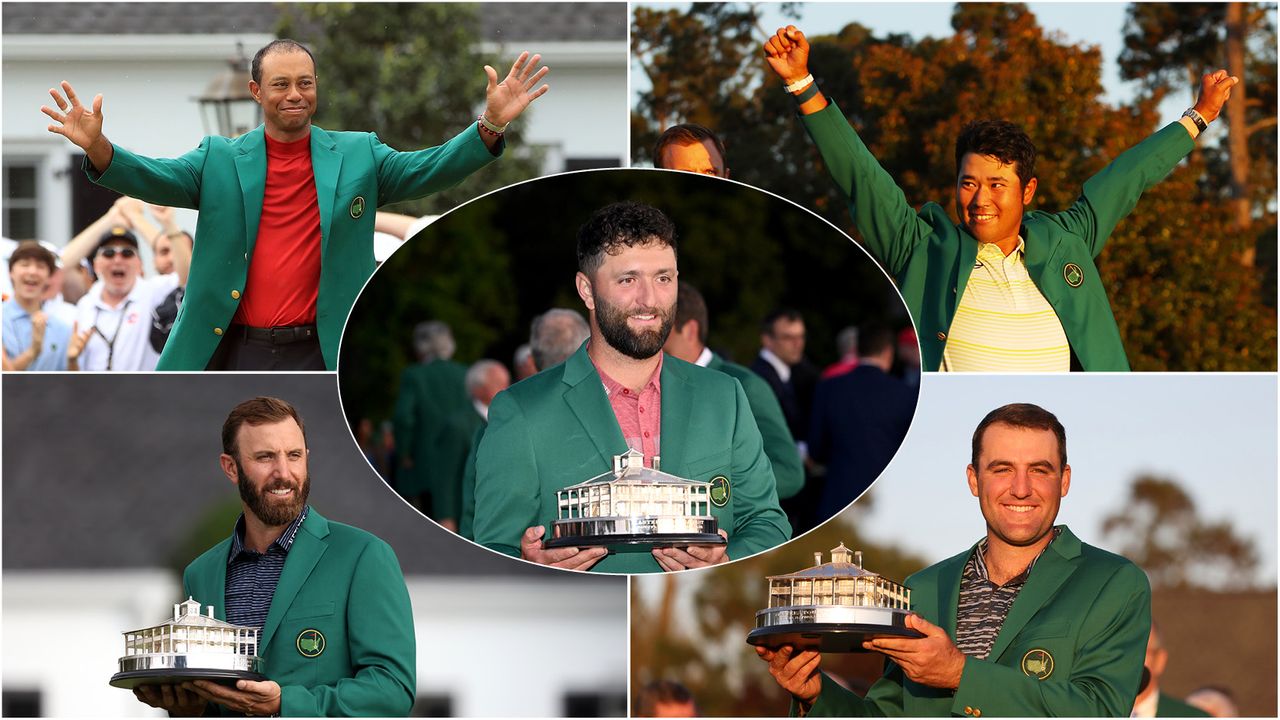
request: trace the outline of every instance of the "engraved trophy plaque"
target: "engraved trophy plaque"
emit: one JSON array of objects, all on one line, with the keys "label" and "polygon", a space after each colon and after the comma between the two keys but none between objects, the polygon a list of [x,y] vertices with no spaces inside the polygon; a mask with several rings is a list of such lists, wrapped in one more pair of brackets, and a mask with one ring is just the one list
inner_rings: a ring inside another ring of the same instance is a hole
[{"label": "engraved trophy plaque", "polygon": [[647,552],[654,548],[696,545],[722,545],[727,542],[718,532],[718,521],[711,513],[713,494],[712,482],[698,482],[659,471],[660,458],[653,457],[653,468],[643,467],[643,454],[633,449],[624,454],[613,457],[613,470],[557,492],[557,518],[552,525],[551,538],[544,543],[546,548],[606,546],[611,552]]},{"label": "engraved trophy plaque", "polygon": [[755,628],[747,635],[747,643],[774,648],[789,643],[797,648],[825,652],[863,652],[862,641],[886,636],[919,638],[922,634],[905,626],[905,620],[910,611],[910,590],[863,568],[861,552],[849,551],[842,543],[831,551],[831,562],[822,563],[822,552],[815,552],[814,566],[791,574],[769,577],[769,606],[756,613]]},{"label": "engraved trophy plaque", "polygon": [[109,680],[112,686],[129,689],[144,685],[174,684],[200,679],[228,683],[243,679],[260,681],[267,679],[262,673],[265,661],[257,655],[260,629],[236,625],[215,619],[213,606],[209,606],[207,615],[201,615],[201,604],[190,597],[183,603],[175,604],[173,618],[154,626],[125,632],[125,655],[119,658],[119,671]]}]

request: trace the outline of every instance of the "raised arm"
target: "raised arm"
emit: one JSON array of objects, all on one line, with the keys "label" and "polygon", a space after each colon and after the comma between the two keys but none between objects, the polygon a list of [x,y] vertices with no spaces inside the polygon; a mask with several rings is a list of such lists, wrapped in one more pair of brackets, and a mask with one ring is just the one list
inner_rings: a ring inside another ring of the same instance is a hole
[{"label": "raised arm", "polygon": [[61,92],[52,88],[48,91],[59,110],[44,106],[39,109],[56,123],[48,126],[48,131],[62,135],[74,144],[84,150],[89,160],[99,173],[104,172],[113,160],[114,148],[102,133],[103,117],[101,110],[103,101],[101,93],[94,97],[91,110],[82,105],[69,82],[61,81]]},{"label": "raised arm", "polygon": [[804,125],[821,154],[830,174],[848,201],[852,218],[868,250],[894,275],[902,273],[915,248],[931,231],[930,226],[915,212],[894,180],[879,164],[838,109],[819,92],[808,67],[809,45],[803,33],[793,26],[786,26],[769,38],[764,47],[767,63],[787,85],[786,89],[797,101]]},{"label": "raised arm", "polygon": [[160,234],[166,235],[170,242],[170,251],[180,287],[185,287],[189,274],[193,247],[186,234],[176,222],[173,208],[152,204],[148,206],[153,216],[160,223],[161,227],[150,239],[154,251]]},{"label": "raised arm", "polygon": [[1123,153],[1085,183],[1081,197],[1068,209],[1053,216],[1054,220],[1072,233],[1084,239],[1095,257],[1101,252],[1117,224],[1131,212],[1144,192],[1167,176],[1173,169],[1194,147],[1194,140],[1202,130],[1194,115],[1199,116],[1205,127],[1218,117],[1232,89],[1240,80],[1223,70],[1203,75],[1199,97],[1195,105],[1177,122],[1173,122]]}]

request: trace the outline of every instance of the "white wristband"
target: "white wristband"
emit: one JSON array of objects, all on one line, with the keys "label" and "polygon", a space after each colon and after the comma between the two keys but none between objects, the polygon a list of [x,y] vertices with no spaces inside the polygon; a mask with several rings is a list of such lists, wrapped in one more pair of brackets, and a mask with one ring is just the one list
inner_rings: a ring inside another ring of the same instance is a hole
[{"label": "white wristband", "polygon": [[808,75],[793,83],[784,86],[784,91],[790,94],[798,92],[814,82],[814,78],[810,73]]}]

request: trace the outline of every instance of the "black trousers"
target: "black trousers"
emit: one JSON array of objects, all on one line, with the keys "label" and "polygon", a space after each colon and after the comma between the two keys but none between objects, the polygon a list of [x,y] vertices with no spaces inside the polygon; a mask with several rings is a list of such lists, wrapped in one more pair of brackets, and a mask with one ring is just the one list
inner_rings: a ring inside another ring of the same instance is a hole
[{"label": "black trousers", "polygon": [[272,339],[270,329],[247,328],[243,325],[232,325],[224,335],[205,370],[240,371],[322,371],[326,369],[318,338],[312,325],[310,333],[299,333],[296,328],[290,328],[288,333],[279,333],[287,337]]}]

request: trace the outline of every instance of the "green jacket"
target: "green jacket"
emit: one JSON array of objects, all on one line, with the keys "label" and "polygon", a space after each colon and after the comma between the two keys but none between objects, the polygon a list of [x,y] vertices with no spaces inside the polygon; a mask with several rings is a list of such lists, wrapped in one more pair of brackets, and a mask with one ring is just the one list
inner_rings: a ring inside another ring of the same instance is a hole
[{"label": "green jacket", "polygon": [[[1037,211],[1025,212],[1022,229],[1028,272],[1062,324],[1072,351],[1085,371],[1122,371],[1130,369],[1121,338],[1094,259],[1100,254],[1117,224],[1132,210],[1143,192],[1166,176],[1195,145],[1188,132],[1176,121],[1127,151],[1084,184],[1082,196],[1067,210],[1054,214]],[[916,324],[925,370],[937,370],[941,365],[946,338],[976,260],[978,241],[953,221],[942,206],[929,201],[916,213],[889,174],[880,166],[834,103],[825,109],[802,117],[832,176],[849,201],[852,218],[869,251],[893,275]]]},{"label": "green jacket", "polygon": [[[611,470],[613,456],[627,452],[627,446],[584,343],[567,361],[515,384],[494,398],[476,462],[474,541],[508,555],[519,556],[520,539],[526,528],[541,524],[547,528],[546,539],[551,537],[551,523],[557,517],[556,491]],[[734,560],[774,547],[790,538],[790,527],[778,504],[774,476],[745,395],[736,379],[667,356],[661,374],[661,470],[678,476],[707,482],[719,475],[729,480],[729,497],[724,507],[710,507],[728,538],[728,556]],[[649,552],[609,554],[591,569],[602,572],[656,572],[662,570]]]},{"label": "green jacket", "polygon": [[713,353],[708,368],[722,372],[738,380],[742,386],[762,437],[765,450],[773,469],[779,500],[794,497],[803,487],[805,478],[799,451],[788,427],[777,397],[766,382],[758,375],[745,367],[725,360]]},{"label": "green jacket", "polygon": [[471,410],[470,400],[465,388],[466,366],[451,360],[438,359],[427,363],[410,365],[402,372],[393,423],[397,452],[401,460],[412,460],[411,470],[402,466],[396,470],[395,490],[408,499],[430,490],[434,503],[436,493],[442,493],[447,485],[444,464],[448,455],[446,434],[448,418],[461,409]]},{"label": "green jacket", "polygon": [[[151,159],[114,145],[114,157],[105,172],[98,174],[86,158],[83,167],[91,180],[115,191],[153,203],[200,210],[190,273],[182,306],[158,364],[157,370],[204,370],[237,310],[256,242],[263,201],[267,165],[264,125],[237,138],[206,137],[198,148],[176,159]],[[494,159],[475,128],[471,126],[441,146],[414,152],[397,152],[379,141],[373,133],[328,131],[311,126],[311,154],[321,221],[321,273],[317,304],[317,330],[327,369],[335,370],[340,335],[355,298],[375,268],[372,241],[376,207],[417,198],[451,187]]]},{"label": "green jacket", "polygon": [[481,442],[488,424],[485,419],[476,429],[470,443],[470,449],[465,461],[460,492],[460,513],[458,534],[463,537],[474,542],[475,489],[476,473],[476,462]]},{"label": "green jacket", "polygon": [[[967,657],[959,687],[954,693],[919,685],[906,678],[895,662],[886,661],[886,671],[862,699],[825,677],[810,716],[862,715],[931,717],[956,716],[1095,716],[1128,717],[1139,690],[1150,623],[1150,588],[1144,572],[1124,558],[1084,544],[1066,528],[1039,559],[1011,609],[986,661]],[[973,548],[907,578],[914,611],[955,638],[958,597],[962,570]]]},{"label": "green jacket", "polygon": [[[265,659],[265,675],[282,687],[281,712],[282,716],[408,716],[416,690],[416,653],[412,610],[404,579],[393,550],[385,542],[362,530],[328,520],[312,509],[300,528],[289,551],[260,637],[259,654]],[[225,620],[226,571],[232,540],[230,536],[190,563],[183,575],[184,593],[207,605],[214,605],[216,618]],[[320,654],[310,658],[303,655],[298,643],[305,630],[318,630],[325,640]]]}]

